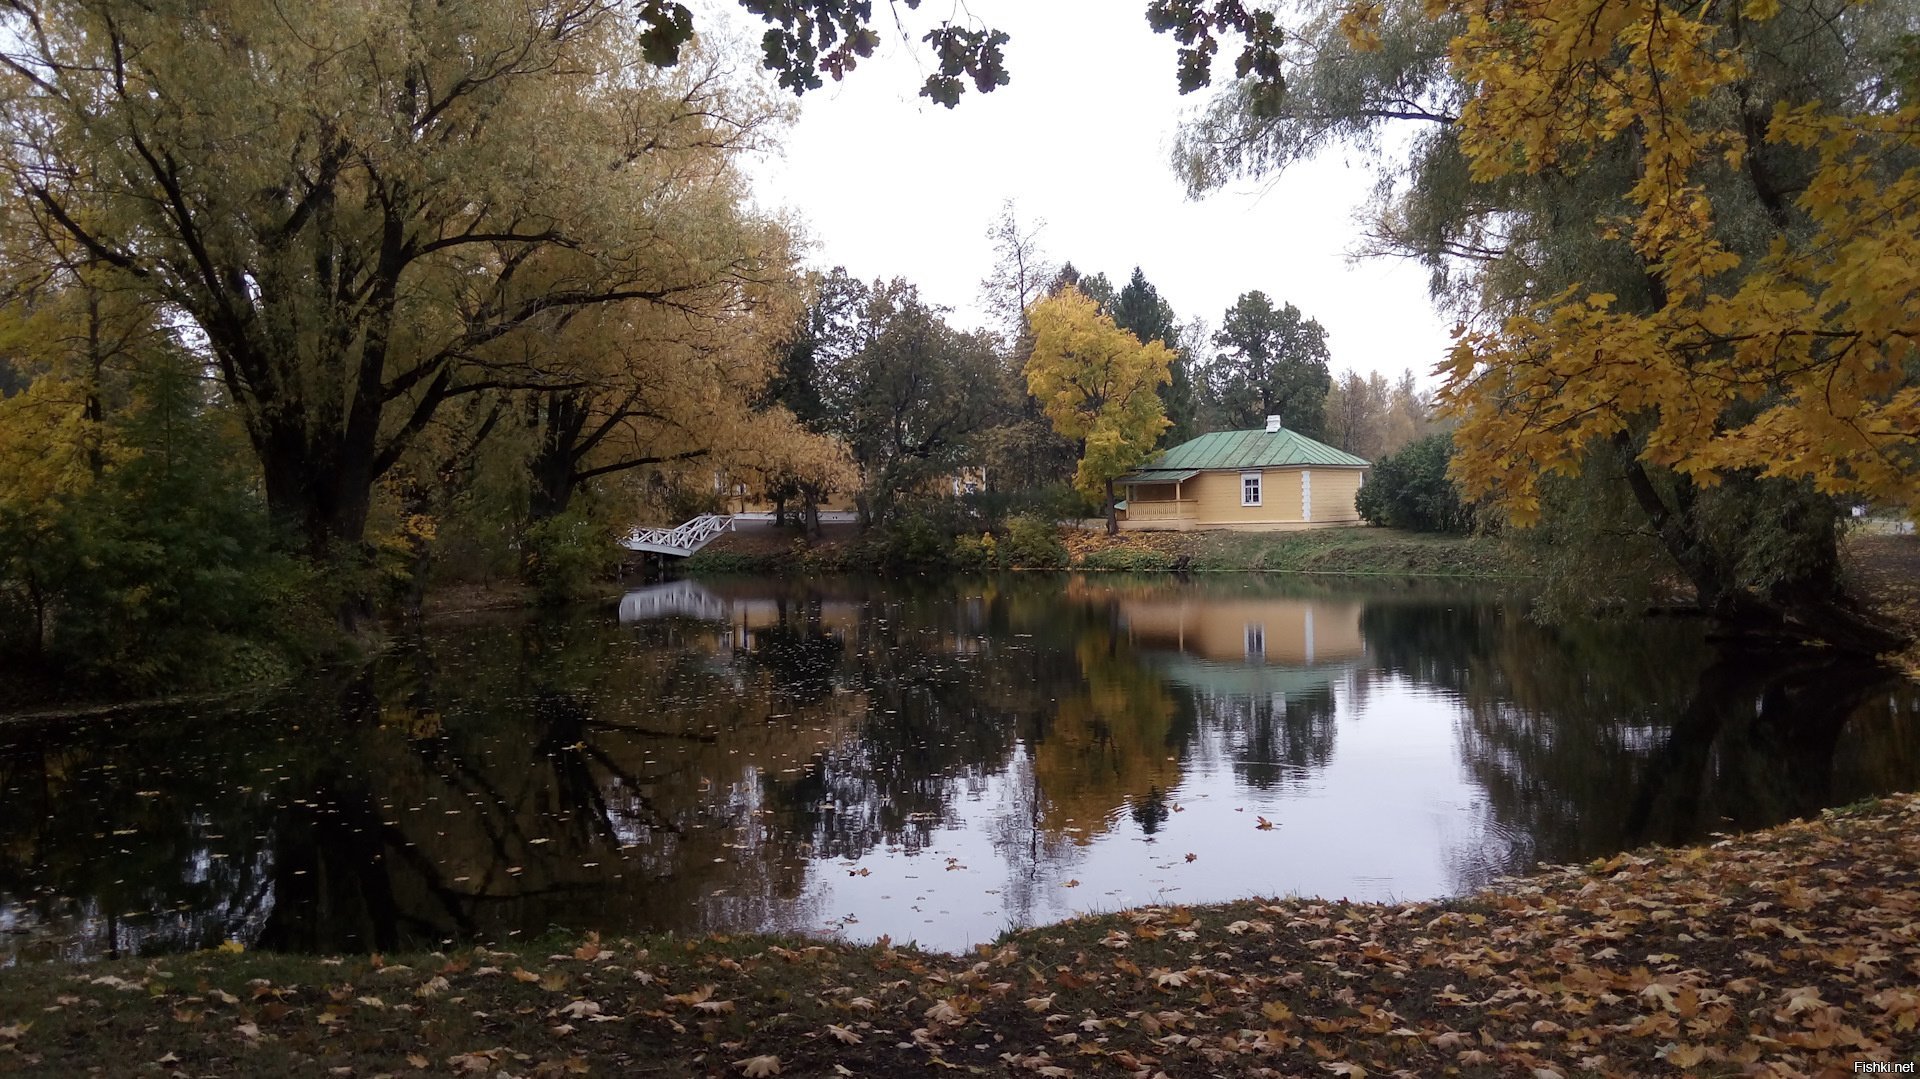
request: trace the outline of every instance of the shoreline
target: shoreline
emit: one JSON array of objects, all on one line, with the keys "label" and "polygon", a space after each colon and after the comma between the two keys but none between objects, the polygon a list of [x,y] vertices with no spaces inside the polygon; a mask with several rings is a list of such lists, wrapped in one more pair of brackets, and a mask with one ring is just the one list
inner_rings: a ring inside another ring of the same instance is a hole
[{"label": "shoreline", "polygon": [[1920,939],[1912,920],[1920,905],[1920,795],[1903,794],[1697,847],[1643,849],[1576,867],[1549,867],[1457,900],[1386,905],[1297,897],[1190,907],[1149,906],[1010,933],[968,955],[766,936],[575,938],[419,956],[311,957],[225,951],[0,970],[0,1072],[64,1075],[103,1065],[113,1074],[652,1074],[675,1076],[925,1075],[932,1066],[1008,1075],[1102,1075],[1507,1074],[1851,1073],[1855,1061],[1908,1062],[1920,1044]]},{"label": "shoreline", "polygon": [[[1016,550],[1011,540],[988,544],[963,535],[947,555],[929,560],[903,562],[904,567],[924,572],[970,572],[1002,570],[1157,573],[1294,573],[1319,575],[1469,578],[1483,580],[1524,580],[1538,576],[1536,568],[1498,540],[1472,536],[1412,533],[1368,526],[1284,532],[1122,532],[1113,536],[1074,528],[1056,529],[1054,550]],[[779,576],[870,570],[883,563],[887,553],[866,537],[841,531],[812,543],[792,532],[770,528],[726,534],[684,562],[683,575],[760,574]]]}]

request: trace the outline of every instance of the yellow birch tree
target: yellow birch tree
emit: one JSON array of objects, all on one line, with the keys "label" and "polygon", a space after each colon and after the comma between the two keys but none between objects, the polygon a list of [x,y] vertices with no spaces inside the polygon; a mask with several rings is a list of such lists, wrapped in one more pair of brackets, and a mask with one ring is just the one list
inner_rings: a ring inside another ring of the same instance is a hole
[{"label": "yellow birch tree", "polygon": [[1145,460],[1162,431],[1169,426],[1157,388],[1170,382],[1173,353],[1157,340],[1144,345],[1099,311],[1094,301],[1076,289],[1066,288],[1032,306],[1029,313],[1035,344],[1025,370],[1030,394],[1039,401],[1057,433],[1080,442],[1081,453],[1074,484],[1090,497],[1104,496],[1109,533],[1117,531],[1113,481]]}]

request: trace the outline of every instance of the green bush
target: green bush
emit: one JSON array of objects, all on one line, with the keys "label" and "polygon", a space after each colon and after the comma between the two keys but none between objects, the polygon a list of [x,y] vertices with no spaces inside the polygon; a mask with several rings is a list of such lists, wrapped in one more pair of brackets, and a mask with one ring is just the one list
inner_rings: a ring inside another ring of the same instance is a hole
[{"label": "green bush", "polygon": [[579,597],[595,582],[611,575],[617,567],[622,551],[612,530],[583,511],[570,510],[565,514],[529,525],[523,535],[523,577],[543,603],[560,603]]},{"label": "green bush", "polygon": [[1472,530],[1475,521],[1471,505],[1461,503],[1458,490],[1446,473],[1452,453],[1451,434],[1442,431],[1422,438],[1375,462],[1355,501],[1361,517],[1373,524],[1413,531],[1466,533]]},{"label": "green bush", "polygon": [[983,533],[978,536],[962,535],[954,540],[951,557],[954,568],[970,570],[983,570],[1003,567],[1003,547],[991,533]]},{"label": "green bush", "polygon": [[1008,521],[1014,517],[1025,515],[1055,520],[1091,517],[1104,513],[1103,505],[1091,500],[1069,484],[1053,484],[1040,488],[1016,491],[988,491],[962,496],[960,501],[971,513],[973,527],[987,531],[1004,532]]},{"label": "green bush", "polygon": [[922,566],[943,564],[949,559],[954,535],[937,519],[939,515],[918,504],[897,511],[880,529],[880,557],[885,564],[900,566]]},{"label": "green bush", "polygon": [[1030,514],[1022,514],[1010,518],[1007,523],[1007,556],[1012,565],[1025,568],[1048,569],[1064,568],[1068,561],[1068,553],[1053,519]]},{"label": "green bush", "polygon": [[0,649],[26,659],[55,694],[74,682],[93,695],[212,689],[284,674],[305,655],[337,644],[320,598],[325,584],[271,523],[235,434],[206,407],[197,367],[185,360],[140,371],[128,385],[128,400],[99,426],[120,448],[87,486],[31,507],[0,505]]}]

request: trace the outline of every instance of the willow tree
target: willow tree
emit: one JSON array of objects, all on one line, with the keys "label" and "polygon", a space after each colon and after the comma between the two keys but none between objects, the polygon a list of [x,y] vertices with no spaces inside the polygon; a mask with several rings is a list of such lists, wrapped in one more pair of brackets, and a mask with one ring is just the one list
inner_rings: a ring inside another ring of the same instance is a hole
[{"label": "willow tree", "polygon": [[1158,390],[1169,382],[1172,351],[1158,340],[1144,344],[1099,311],[1096,302],[1077,289],[1067,287],[1034,305],[1030,312],[1035,344],[1026,368],[1029,391],[1039,401],[1058,434],[1077,441],[1082,449],[1074,483],[1088,497],[1104,497],[1109,533],[1117,531],[1114,481],[1144,461],[1169,423]]},{"label": "willow tree", "polygon": [[482,390],[547,384],[513,342],[548,329],[557,313],[625,301],[669,305],[737,271],[728,261],[661,257],[676,241],[657,214],[686,155],[765,109],[709,65],[688,64],[663,75],[643,60],[642,25],[620,4],[598,0],[462,0],[441,4],[284,5],[252,0],[142,6],[110,0],[23,0],[2,12],[7,181],[40,230],[63,236],[193,328],[241,419],[262,471],[268,504],[318,559],[361,545],[373,487],[449,399]]}]

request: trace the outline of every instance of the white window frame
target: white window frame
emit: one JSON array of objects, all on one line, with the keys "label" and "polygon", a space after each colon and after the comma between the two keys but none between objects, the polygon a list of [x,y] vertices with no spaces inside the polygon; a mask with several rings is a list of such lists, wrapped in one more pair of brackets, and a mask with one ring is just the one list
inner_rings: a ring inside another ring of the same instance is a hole
[{"label": "white window frame", "polygon": [[1301,470],[1301,519],[1308,522],[1312,521],[1312,495],[1310,470]]},{"label": "white window frame", "polygon": [[1241,506],[1246,507],[1257,507],[1262,505],[1263,485],[1263,474],[1259,472],[1242,472],[1241,476],[1242,498]]},{"label": "white window frame", "polygon": [[1245,623],[1244,628],[1245,657],[1250,660],[1266,660],[1266,650],[1265,627],[1264,623]]}]

